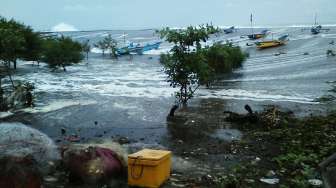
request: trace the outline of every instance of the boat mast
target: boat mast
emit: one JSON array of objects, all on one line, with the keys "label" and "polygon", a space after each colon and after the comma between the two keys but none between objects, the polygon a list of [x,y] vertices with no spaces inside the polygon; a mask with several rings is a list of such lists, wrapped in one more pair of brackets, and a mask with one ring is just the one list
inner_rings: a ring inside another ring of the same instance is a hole
[{"label": "boat mast", "polygon": [[315,21],[314,25],[317,26],[318,25],[317,20],[317,13],[315,13]]},{"label": "boat mast", "polygon": [[126,46],[126,35],[124,31],[123,34],[124,46]]},{"label": "boat mast", "polygon": [[252,12],[250,16],[251,28],[251,33],[253,36],[254,31],[253,30],[253,16]]}]

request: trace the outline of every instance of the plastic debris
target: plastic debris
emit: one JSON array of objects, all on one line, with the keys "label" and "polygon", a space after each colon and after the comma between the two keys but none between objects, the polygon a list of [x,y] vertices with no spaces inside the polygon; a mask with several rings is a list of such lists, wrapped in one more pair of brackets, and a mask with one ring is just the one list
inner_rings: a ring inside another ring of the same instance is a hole
[{"label": "plastic debris", "polygon": [[260,180],[261,182],[269,184],[274,185],[279,183],[279,179],[277,178],[269,178],[271,179],[265,178],[261,178]]},{"label": "plastic debris", "polygon": [[314,186],[319,186],[323,185],[323,182],[321,180],[317,179],[311,179],[307,181],[309,182],[309,183]]}]

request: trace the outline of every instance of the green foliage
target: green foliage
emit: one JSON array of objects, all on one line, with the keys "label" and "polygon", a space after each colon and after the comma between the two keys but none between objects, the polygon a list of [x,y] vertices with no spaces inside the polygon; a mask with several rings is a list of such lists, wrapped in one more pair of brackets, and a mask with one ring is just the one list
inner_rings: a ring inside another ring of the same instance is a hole
[{"label": "green foliage", "polygon": [[224,44],[217,43],[212,46],[204,49],[204,51],[208,64],[212,70],[216,73],[227,73],[232,71],[233,69],[241,67],[242,63],[245,59],[246,58],[245,54],[243,54],[240,48],[241,47],[233,47],[231,43],[225,44]]},{"label": "green foliage", "polygon": [[160,61],[164,68],[164,72],[169,76],[167,80],[173,88],[179,88],[179,91],[175,93],[178,102],[186,105],[188,100],[192,98],[195,92],[199,87],[201,85],[207,85],[212,82],[216,73],[228,72],[235,68],[239,67],[244,59],[245,58],[239,48],[228,45],[215,44],[214,46],[202,48],[202,42],[206,42],[212,34],[219,32],[219,30],[210,25],[202,26],[196,27],[191,26],[184,30],[173,30],[166,28],[158,32],[160,36],[170,43],[173,43],[174,45],[169,54],[161,54]]},{"label": "green foliage", "polygon": [[207,64],[202,52],[201,42],[206,42],[210,35],[219,31],[212,26],[206,25],[208,26],[193,27],[189,27],[185,30],[171,30],[168,28],[159,31],[161,38],[165,38],[169,42],[174,44],[170,54],[162,54],[160,60],[164,67],[164,71],[168,76],[168,81],[172,87],[176,88],[178,86],[179,90],[176,94],[178,101],[186,106],[188,100],[193,97],[194,92],[196,91],[202,82],[207,82],[209,77],[210,72]]},{"label": "green foliage", "polygon": [[82,53],[81,55],[82,49],[82,45],[79,43],[74,41],[70,38],[66,37],[62,37],[60,38],[50,38],[45,40],[43,46],[43,55],[42,60],[47,63],[48,63],[50,67],[54,68],[59,67],[63,67],[64,71],[66,70],[65,67],[72,64],[77,63],[79,63],[83,58]]},{"label": "green foliage", "polygon": [[26,27],[22,32],[25,40],[25,45],[24,47],[25,49],[22,55],[22,59],[23,59],[27,61],[39,61],[41,58],[43,49],[42,48],[43,39],[41,37],[38,33],[33,32],[33,31],[30,27]]},{"label": "green foliage", "polygon": [[102,40],[100,41],[96,44],[94,46],[102,50],[103,53],[101,54],[104,56],[106,51],[108,51],[111,57],[117,57],[117,41],[115,39],[114,40],[110,34]]},{"label": "green foliage", "polygon": [[13,63],[24,54],[25,48],[26,43],[24,35],[22,31],[25,29],[25,26],[12,20],[8,21],[4,18],[0,18],[0,60],[7,64],[9,67],[11,62],[13,62]]},{"label": "green foliage", "polygon": [[31,61],[37,61],[41,58],[42,44],[42,39],[39,34],[34,32],[30,27],[12,20],[7,21],[6,19],[0,17],[0,60],[4,62],[9,66],[11,62],[14,63],[14,68],[16,68],[17,59],[21,59]]}]

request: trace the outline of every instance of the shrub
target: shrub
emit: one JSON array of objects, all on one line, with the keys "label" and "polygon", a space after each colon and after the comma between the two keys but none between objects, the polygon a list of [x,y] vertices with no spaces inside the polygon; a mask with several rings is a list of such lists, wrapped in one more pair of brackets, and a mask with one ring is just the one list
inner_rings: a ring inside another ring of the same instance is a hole
[{"label": "shrub", "polygon": [[70,38],[66,37],[63,37],[59,38],[50,38],[45,40],[43,46],[43,51],[42,60],[47,63],[49,64],[49,66],[53,68],[62,67],[64,71],[66,71],[65,67],[72,64],[77,63],[78,63],[83,59],[83,55],[81,54],[82,50],[82,45],[79,43],[74,41]]}]

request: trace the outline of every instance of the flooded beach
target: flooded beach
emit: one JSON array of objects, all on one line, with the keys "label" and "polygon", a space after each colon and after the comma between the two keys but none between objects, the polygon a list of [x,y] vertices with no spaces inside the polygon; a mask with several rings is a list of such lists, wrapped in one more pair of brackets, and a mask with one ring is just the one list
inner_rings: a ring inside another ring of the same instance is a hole
[{"label": "flooded beach", "polygon": [[[235,45],[239,45],[249,56],[241,68],[222,76],[208,88],[202,87],[196,92],[195,97],[189,104],[188,110],[178,112],[178,116],[185,117],[171,122],[167,122],[167,116],[171,107],[176,101],[174,94],[178,89],[173,88],[166,82],[167,78],[159,61],[160,54],[169,51],[172,46],[164,42],[158,50],[152,50],[142,55],[127,55],[114,60],[107,56],[103,57],[99,49],[93,48],[89,54],[89,59],[78,64],[68,67],[66,72],[60,71],[51,71],[46,64],[42,63],[38,66],[30,62],[20,62],[12,77],[16,80],[27,80],[35,84],[35,106],[14,112],[10,116],[3,118],[1,122],[19,122],[36,129],[46,134],[58,145],[68,144],[69,140],[65,139],[63,131],[68,135],[75,135],[80,144],[110,141],[123,141],[128,152],[134,152],[143,148],[170,149],[175,153],[173,168],[176,176],[190,177],[224,173],[226,169],[250,157],[242,154],[236,155],[235,150],[230,144],[240,141],[245,135],[238,127],[233,125],[222,118],[224,110],[245,114],[244,105],[249,104],[255,111],[261,111],[268,105],[278,106],[282,109],[289,110],[299,117],[306,117],[312,114],[326,114],[330,108],[316,99],[328,94],[331,87],[330,83],[335,81],[336,59],[332,57],[327,57],[326,50],[335,48],[330,42],[336,39],[336,28],[332,27],[328,33],[312,36],[305,28],[286,27],[271,29],[277,37],[285,33],[290,35],[290,44],[274,49],[258,50],[253,46],[247,46],[248,40],[242,36],[248,33],[249,29],[240,29],[235,33],[228,35],[221,34],[210,39],[206,46],[219,41],[230,41]],[[114,31],[70,32],[60,33],[79,41],[89,40],[93,43],[110,34],[115,37],[122,43],[124,33],[128,33],[127,40],[144,43],[150,42],[158,38],[153,30],[141,30],[139,31]],[[5,80],[5,88],[10,86],[9,80]],[[168,186],[177,187],[171,181]],[[196,173],[185,173],[190,170]]]}]

